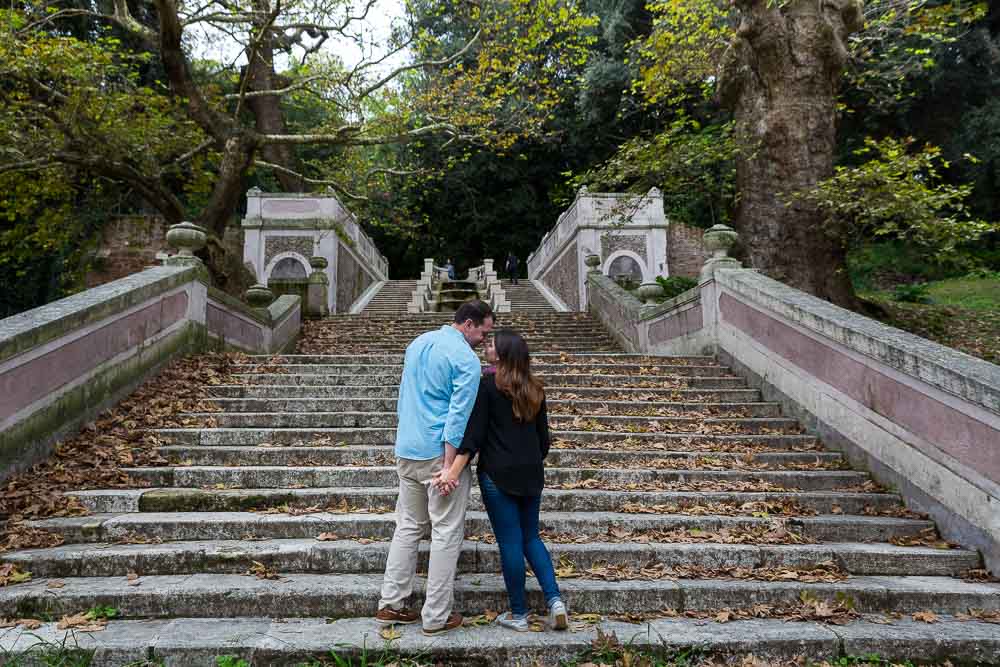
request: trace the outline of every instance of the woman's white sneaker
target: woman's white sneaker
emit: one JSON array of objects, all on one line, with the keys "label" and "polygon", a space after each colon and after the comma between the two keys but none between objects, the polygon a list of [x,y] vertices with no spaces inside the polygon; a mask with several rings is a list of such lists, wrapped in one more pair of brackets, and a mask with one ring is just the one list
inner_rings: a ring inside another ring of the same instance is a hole
[{"label": "woman's white sneaker", "polygon": [[566,630],[568,627],[568,612],[565,604],[559,599],[552,602],[549,608],[549,620],[551,627],[557,630]]},{"label": "woman's white sneaker", "polygon": [[512,612],[508,611],[498,616],[496,620],[499,625],[511,629],[521,632],[525,632],[529,631],[530,627],[526,616],[522,617],[515,617]]}]

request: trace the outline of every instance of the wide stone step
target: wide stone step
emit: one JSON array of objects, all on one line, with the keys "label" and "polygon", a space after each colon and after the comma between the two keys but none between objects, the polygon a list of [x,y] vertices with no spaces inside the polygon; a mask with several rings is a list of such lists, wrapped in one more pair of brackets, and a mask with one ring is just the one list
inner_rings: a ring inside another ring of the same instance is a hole
[{"label": "wide stone step", "polygon": [[[798,433],[799,427],[797,420],[786,418],[698,417],[614,416],[585,415],[552,415],[549,420],[550,428],[556,430],[634,431],[638,432],[713,433]],[[304,412],[289,413],[281,412],[251,413],[218,412],[208,413],[186,413],[181,416],[210,420],[219,428],[355,428],[397,427],[397,412],[387,412]]]},{"label": "wide stone step", "polygon": [[[640,413],[660,416],[691,413],[707,414],[717,416],[780,417],[780,404],[767,402],[747,403],[668,402],[592,401],[555,399],[546,401],[550,415],[572,414],[577,415],[600,410],[605,414],[619,414],[624,415]],[[295,413],[354,412],[395,412],[397,405],[397,397],[374,398],[348,397],[338,398],[276,398],[266,399],[216,398],[211,402],[225,412],[247,412],[251,413],[270,412]]]},{"label": "wide stone step", "polygon": [[[350,486],[393,486],[398,483],[395,466],[338,467],[304,466],[180,466],[123,469],[133,478],[155,486],[199,487],[223,485],[230,488],[272,488]],[[663,485],[671,483],[723,483],[762,482],[786,489],[831,490],[859,486],[870,479],[866,472],[827,470],[682,470],[570,468],[549,467],[545,474],[547,486],[554,487],[585,482],[596,487],[626,487],[630,485]]]},{"label": "wide stone step", "polygon": [[[288,512],[291,508],[332,508],[336,507],[377,509],[394,507],[398,494],[397,487],[316,487],[297,489],[226,489],[158,488],[95,490],[72,492],[82,505],[94,513],[144,512],[239,511],[275,509]],[[894,512],[903,508],[899,497],[893,494],[820,492],[751,492],[617,491],[548,489],[542,496],[542,509],[546,511],[569,512],[619,512],[629,503],[650,507],[658,505],[675,505],[700,514],[712,512],[712,505],[726,504],[732,506],[735,515],[761,515],[760,502],[797,506],[823,514],[863,515],[869,513]],[[478,487],[474,484],[470,508],[482,510]],[[770,514],[777,517],[786,516],[780,508]]]},{"label": "wide stone step", "polygon": [[[727,367],[716,365],[671,365],[663,363],[652,365],[622,363],[618,364],[584,363],[549,363],[545,361],[532,363],[533,372],[540,374],[558,373],[572,375],[607,374],[619,374],[695,376],[704,377],[724,376],[733,377],[732,371]],[[385,375],[402,373],[402,364],[350,363],[273,363],[269,364],[275,371],[295,375]],[[233,372],[238,375],[254,372],[258,364],[233,364]]]},{"label": "wide stone step", "polygon": [[[714,403],[747,403],[760,402],[759,390],[753,389],[697,389],[615,388],[546,386],[546,395],[551,400],[574,400],[578,398],[617,400],[628,400],[640,405],[647,401],[668,401]],[[269,385],[240,384],[205,387],[208,394],[221,398],[293,398],[382,397],[398,397],[398,384],[367,386],[357,385],[313,386]]]},{"label": "wide stone step", "polygon": [[[565,375],[557,373],[538,373],[537,377],[545,384],[558,384],[562,386],[580,386],[718,389],[740,389],[746,387],[746,380],[739,377],[661,376],[595,374],[585,375]],[[402,374],[302,374],[280,373],[237,373],[232,376],[244,384],[255,385],[332,386],[340,385],[361,386],[398,385]]]},{"label": "wide stone step", "polygon": [[[242,428],[170,428],[153,430],[165,440],[165,444],[214,446],[219,445],[297,444],[302,445],[386,444],[395,443],[395,428],[286,428],[282,429]],[[778,449],[811,449],[817,447],[816,436],[791,434],[782,435],[756,434],[734,435],[730,434],[644,433],[590,431],[552,430],[553,438],[567,440],[569,448],[574,443],[616,443],[620,441],[652,444],[644,448],[682,450],[687,448],[710,449],[717,447],[721,449],[744,446]]]},{"label": "wide stone step", "polygon": [[[834,452],[759,452],[751,454],[724,452],[713,454],[698,452],[676,452],[657,450],[618,451],[594,449],[552,449],[546,461],[549,467],[641,467],[646,466],[681,467],[716,465],[720,467],[766,466],[773,469],[797,466],[810,466],[828,468],[842,467],[843,461],[841,454]],[[395,460],[394,449],[390,444],[369,446],[311,447],[261,447],[257,446],[229,447],[168,446],[159,448],[159,452],[173,464],[190,465],[348,466],[393,465]]]},{"label": "wide stone step", "polygon": [[[376,614],[382,574],[325,574],[289,573],[276,580],[230,574],[194,574],[182,576],[147,575],[138,585],[130,585],[125,577],[86,577],[62,579],[63,588],[48,588],[46,579],[0,589],[0,613],[6,617],[57,616],[78,613],[97,605],[114,607],[123,618],[220,617],[369,617]],[[970,583],[942,577],[877,577],[859,576],[835,583],[776,582],[717,579],[634,581],[600,581],[564,579],[559,583],[563,595],[577,612],[606,614],[649,613],[671,608],[683,612],[716,611],[722,607],[747,608],[761,604],[786,607],[796,605],[804,592],[824,601],[851,600],[856,611],[864,613],[934,611],[938,613],[964,613],[970,608],[992,610],[1000,608],[1000,585]],[[501,576],[492,574],[463,574],[455,578],[455,606],[469,615],[505,608],[507,596]],[[528,603],[535,609],[545,605],[535,581],[528,582]],[[423,580],[417,580],[415,598],[422,598]]]},{"label": "wide stone step", "polygon": [[[222,573],[243,574],[257,561],[278,572],[329,574],[367,574],[384,572],[389,542],[362,543],[352,540],[287,539],[255,541],[192,541],[144,545],[122,544],[74,544],[2,555],[0,562],[17,564],[23,571],[31,571],[34,577],[123,577],[133,571],[141,576]],[[812,569],[819,563],[833,561],[844,572],[857,575],[960,576],[963,571],[980,566],[978,553],[966,550],[941,550],[924,547],[900,547],[889,544],[844,543],[796,545],[672,544],[625,545],[618,543],[597,542],[582,544],[552,544],[548,546],[554,563],[570,561],[579,572],[605,564],[641,566],[660,564],[669,567],[698,565],[711,570],[775,568]],[[495,544],[464,541],[458,560],[459,573],[500,572],[499,550]],[[424,542],[421,549],[417,570],[426,572],[430,545]]]},{"label": "wide stone step", "polygon": [[[0,637],[0,649],[13,658],[38,654],[53,646],[78,646],[94,650],[94,664],[144,664],[152,655],[170,665],[209,665],[221,653],[235,656],[253,664],[281,667],[317,664],[312,661],[330,657],[331,647],[343,661],[368,659],[385,644],[371,618],[329,620],[322,617],[290,619],[253,618],[186,618],[139,621],[113,621],[104,632],[82,634],[69,630],[58,630],[54,621],[34,630],[12,629]],[[720,624],[685,618],[656,620],[640,625],[605,620],[598,625],[603,633],[616,636],[637,649],[703,654],[739,655],[752,652],[758,662],[833,662],[841,656],[876,655],[888,661],[902,663],[919,655],[922,662],[992,663],[1000,657],[1000,642],[995,625],[943,617],[940,623],[928,624],[903,618],[892,625],[861,621],[842,626],[808,622],[788,623],[780,619],[758,619]],[[391,644],[394,650],[412,658],[437,664],[495,666],[573,664],[597,640],[597,627],[589,624],[574,632],[515,633],[494,624],[464,628],[440,637],[424,637],[417,626],[400,628],[400,638]],[[669,649],[663,648],[664,637],[669,637]]]},{"label": "wide stone step", "polygon": [[[190,540],[216,540],[313,538],[327,531],[345,538],[390,539],[396,524],[393,513],[318,513],[299,515],[238,512],[134,512],[30,521],[27,525],[60,533],[68,543],[135,541],[136,536],[167,541]],[[759,517],[712,515],[633,514],[609,512],[545,512],[540,513],[540,528],[554,533],[598,541],[612,531],[656,531],[698,530],[706,542],[726,540],[712,539],[705,533],[763,531],[781,528],[797,535],[802,539],[823,542],[887,542],[894,538],[912,538],[935,525],[928,520],[844,515],[820,515],[783,520]],[[471,511],[467,514],[466,535],[475,536],[493,532],[485,512]],[[684,539],[657,540],[673,542],[692,540]]]},{"label": "wide stone step", "polygon": [[[532,360],[540,362],[546,362],[557,359],[561,361],[577,362],[618,363],[652,365],[658,364],[707,366],[718,365],[714,356],[663,356],[626,353],[612,353],[563,355],[558,353],[533,353]],[[402,365],[404,354],[360,355],[315,354],[283,354],[281,355],[245,355],[252,363],[301,364],[372,363]]]}]

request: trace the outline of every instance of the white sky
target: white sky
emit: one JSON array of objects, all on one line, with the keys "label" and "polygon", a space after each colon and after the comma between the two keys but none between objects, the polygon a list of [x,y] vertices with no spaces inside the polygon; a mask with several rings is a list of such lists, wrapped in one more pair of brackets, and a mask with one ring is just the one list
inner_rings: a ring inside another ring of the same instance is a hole
[{"label": "white sky", "polygon": [[[405,15],[402,0],[378,0],[364,21],[356,21],[350,25],[352,31],[363,35],[363,48],[353,41],[333,35],[326,41],[322,48],[322,52],[339,55],[347,68],[351,68],[363,59],[373,61],[385,53],[381,47],[388,39],[393,21],[400,19]],[[245,64],[246,59],[240,52],[240,46],[231,38],[219,32],[191,31],[193,54],[195,58],[212,60],[238,66]],[[382,65],[379,69],[385,71],[402,64],[406,56],[404,52],[395,56]],[[280,71],[285,63],[277,63]]]}]

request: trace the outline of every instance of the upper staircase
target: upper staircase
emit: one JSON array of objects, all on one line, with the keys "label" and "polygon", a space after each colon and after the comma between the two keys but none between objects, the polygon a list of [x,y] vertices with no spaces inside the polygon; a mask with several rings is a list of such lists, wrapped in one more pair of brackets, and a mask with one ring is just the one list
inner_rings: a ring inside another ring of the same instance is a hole
[{"label": "upper staircase", "polygon": [[390,316],[406,312],[406,305],[417,284],[417,280],[387,280],[375,295],[362,310],[363,315],[376,317],[383,316]]},{"label": "upper staircase", "polygon": [[519,279],[517,284],[512,284],[509,279],[503,279],[501,283],[511,304],[512,312],[525,313],[551,313],[556,311],[548,300],[544,297],[530,280],[524,279]]},{"label": "upper staircase", "polygon": [[[216,656],[232,653],[256,665],[299,665],[342,645],[397,650],[447,664],[558,664],[591,648],[596,626],[638,646],[696,647],[702,652],[753,653],[763,660],[824,659],[871,654],[931,662],[948,657],[987,661],[1000,660],[1000,626],[978,620],[1000,619],[1000,585],[976,580],[979,554],[941,542],[932,521],[907,511],[898,494],[875,484],[867,472],[856,470],[713,357],[654,357],[623,354],[600,324],[586,314],[545,312],[524,307],[498,323],[521,330],[532,347],[534,370],[545,383],[554,443],[547,464],[541,521],[576,632],[518,635],[488,622],[506,606],[498,552],[476,488],[473,492],[456,585],[456,609],[473,619],[470,627],[430,640],[414,626],[380,634],[374,620],[398,490],[392,448],[403,350],[414,336],[450,321],[444,314],[401,315],[389,293],[379,294],[362,316],[342,316],[306,323],[297,354],[274,357],[238,356],[230,372],[206,388],[206,411],[181,415],[184,427],[157,429],[164,464],[131,469],[134,489],[97,489],[75,493],[92,514],[33,521],[30,526],[56,532],[66,540],[62,546],[3,554],[2,559],[34,574],[30,582],[0,588],[0,616],[57,619],[100,606],[114,607],[118,615],[105,631],[86,636],[83,644],[102,648],[103,663],[214,665]],[[51,621],[31,632],[45,641],[59,642],[64,633]],[[12,651],[15,637],[29,640],[19,631],[0,639],[0,647]],[[539,609],[541,594],[532,579],[528,599]],[[417,570],[426,571],[425,550]]]}]

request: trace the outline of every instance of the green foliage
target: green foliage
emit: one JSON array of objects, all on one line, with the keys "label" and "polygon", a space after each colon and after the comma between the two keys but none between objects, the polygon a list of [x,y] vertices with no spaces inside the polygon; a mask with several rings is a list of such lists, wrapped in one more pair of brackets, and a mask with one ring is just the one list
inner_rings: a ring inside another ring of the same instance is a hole
[{"label": "green foliage", "polygon": [[36,643],[22,653],[17,653],[4,649],[0,659],[1,667],[24,667],[42,665],[46,667],[91,667],[97,649],[82,649],[79,645],[76,633],[67,633],[58,641],[49,641],[35,635]]},{"label": "green foliage", "polygon": [[697,280],[688,277],[680,276],[673,276],[669,277],[657,276],[656,281],[664,290],[664,300],[673,298],[691,289],[695,288],[698,284]]},{"label": "green foliage", "polygon": [[392,641],[386,641],[384,646],[378,649],[370,648],[366,644],[361,647],[343,645],[316,659],[306,663],[302,663],[296,667],[428,667],[437,663],[426,658],[425,654],[421,654],[405,656],[395,649]]},{"label": "green foliage", "polygon": [[931,301],[928,291],[928,287],[927,283],[914,283],[910,284],[899,285],[894,288],[892,295],[893,299],[900,302],[911,303],[930,303]]},{"label": "green foliage", "polygon": [[731,123],[704,124],[682,113],[666,129],[652,137],[639,136],[625,142],[612,157],[593,168],[570,179],[570,183],[575,189],[584,184],[594,190],[613,191],[625,189],[635,192],[645,192],[651,187],[659,187],[663,196],[665,213],[668,219],[696,226],[706,227],[729,220],[735,197],[735,158],[737,150]]},{"label": "green foliage", "polygon": [[86,612],[85,617],[89,620],[110,620],[115,618],[119,615],[119,611],[116,607],[108,606],[96,605]]},{"label": "green foliage", "polygon": [[910,139],[898,140],[891,137],[878,141],[869,138],[856,154],[869,159],[856,167],[837,166],[834,174],[809,192],[789,193],[791,201],[802,199],[813,204],[827,215],[827,233],[839,235],[849,244],[856,244],[866,238],[906,239],[927,249],[935,261],[953,258],[960,244],[976,240],[984,234],[1000,230],[1000,226],[970,217],[965,201],[972,190],[968,185],[951,185],[943,180],[941,170],[949,165],[940,155],[940,149],[929,144],[916,151],[911,151],[914,141]]},{"label": "green foliage", "polygon": [[251,667],[250,663],[246,660],[235,655],[216,656],[216,667]]}]

